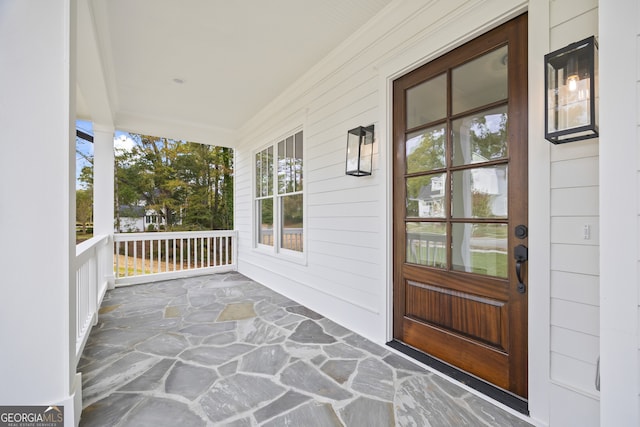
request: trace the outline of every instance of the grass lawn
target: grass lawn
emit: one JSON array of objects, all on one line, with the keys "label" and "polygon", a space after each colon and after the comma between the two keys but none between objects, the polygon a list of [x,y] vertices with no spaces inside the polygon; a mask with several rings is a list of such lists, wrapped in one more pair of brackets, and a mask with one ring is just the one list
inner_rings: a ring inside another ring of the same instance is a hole
[{"label": "grass lawn", "polygon": [[78,244],[89,239],[93,237],[93,233],[84,233],[81,231],[76,231],[76,244]]}]

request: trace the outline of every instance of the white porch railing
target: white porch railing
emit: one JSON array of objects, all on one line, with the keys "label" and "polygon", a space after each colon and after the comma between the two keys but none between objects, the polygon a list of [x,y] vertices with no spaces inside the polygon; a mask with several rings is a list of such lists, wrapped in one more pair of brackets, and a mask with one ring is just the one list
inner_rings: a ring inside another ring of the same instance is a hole
[{"label": "white porch railing", "polygon": [[237,232],[230,230],[218,231],[123,233],[114,235],[114,258],[115,282],[116,286],[148,282],[185,276],[237,270]]},{"label": "white porch railing", "polygon": [[107,265],[107,255],[111,249],[110,236],[105,235],[94,237],[76,246],[75,278],[76,294],[76,365],[79,359],[91,329],[97,320],[97,312],[106,291],[111,273],[111,266]]}]

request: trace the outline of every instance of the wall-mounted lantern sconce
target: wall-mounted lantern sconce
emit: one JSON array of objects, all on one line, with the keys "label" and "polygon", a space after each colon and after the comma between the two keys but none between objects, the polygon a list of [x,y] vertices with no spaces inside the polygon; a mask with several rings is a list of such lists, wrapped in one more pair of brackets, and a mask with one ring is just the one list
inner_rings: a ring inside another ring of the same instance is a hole
[{"label": "wall-mounted lantern sconce", "polygon": [[545,55],[545,84],[546,88],[545,105],[545,138],[552,143],[557,144],[598,137],[598,113],[597,109],[598,89],[597,73],[598,67],[598,48],[596,38],[593,36]]},{"label": "wall-mounted lantern sconce", "polygon": [[373,139],[374,131],[374,124],[367,127],[360,126],[348,131],[346,163],[346,174],[354,176],[367,176],[372,174]]}]

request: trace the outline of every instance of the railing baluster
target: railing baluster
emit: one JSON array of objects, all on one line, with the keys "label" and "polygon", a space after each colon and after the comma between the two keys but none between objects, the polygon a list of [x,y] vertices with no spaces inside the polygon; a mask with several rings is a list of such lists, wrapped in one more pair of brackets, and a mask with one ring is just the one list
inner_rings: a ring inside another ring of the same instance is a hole
[{"label": "railing baluster", "polygon": [[146,249],[145,240],[142,240],[142,269],[141,274],[147,274],[146,271]]},{"label": "railing baluster", "polygon": [[169,243],[168,239],[165,239],[165,272],[168,272],[169,270]]},{"label": "railing baluster", "polygon": [[207,255],[207,267],[211,267],[211,238],[209,237],[206,238],[207,246],[207,251],[206,249]]},{"label": "railing baluster", "polygon": [[184,270],[184,238],[181,238],[180,241],[180,269],[181,271]]},{"label": "railing baluster", "polygon": [[217,252],[218,237],[213,237],[213,252],[214,266],[218,266],[219,265],[218,260],[218,254],[217,256],[218,250]]},{"label": "railing baluster", "polygon": [[176,271],[176,240],[178,240],[174,238],[173,240],[172,238],[172,251],[173,267],[173,271]]},{"label": "railing baluster", "polygon": [[194,237],[193,240],[193,265],[189,267],[192,269],[197,268],[198,264],[198,257],[197,248],[198,246],[196,237]]},{"label": "railing baluster", "polygon": [[224,237],[225,241],[225,265],[228,265],[229,263],[229,240],[228,236],[226,236]]},{"label": "railing baluster", "polygon": [[133,247],[132,266],[130,274],[130,276],[135,276],[139,273],[137,273],[138,269],[138,257],[137,242],[138,241],[134,240],[130,243],[134,246]]},{"label": "railing baluster", "polygon": [[204,238],[201,238],[200,241],[200,251],[201,255],[200,260],[200,266],[201,268],[205,267],[204,262]]},{"label": "railing baluster", "polygon": [[125,272],[124,276],[127,277],[128,277],[128,269],[129,262],[128,255],[128,242],[125,243],[124,254]]},{"label": "railing baluster", "polygon": [[114,274],[116,278],[120,277],[119,275],[119,271],[120,259],[119,254],[120,242],[114,241],[115,259],[115,265],[116,263],[115,270],[115,274]]}]

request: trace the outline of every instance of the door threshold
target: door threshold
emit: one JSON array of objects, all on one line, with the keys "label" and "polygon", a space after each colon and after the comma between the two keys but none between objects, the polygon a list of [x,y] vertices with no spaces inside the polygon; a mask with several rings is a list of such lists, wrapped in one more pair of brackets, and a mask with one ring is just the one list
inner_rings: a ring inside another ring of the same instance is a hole
[{"label": "door threshold", "polygon": [[461,370],[451,365],[396,340],[387,343],[387,345],[457,381],[509,407],[510,408],[523,414],[529,416],[528,401],[510,392],[495,386],[475,376]]}]

